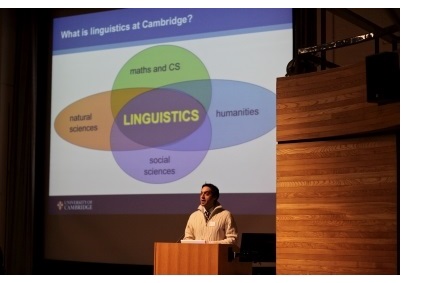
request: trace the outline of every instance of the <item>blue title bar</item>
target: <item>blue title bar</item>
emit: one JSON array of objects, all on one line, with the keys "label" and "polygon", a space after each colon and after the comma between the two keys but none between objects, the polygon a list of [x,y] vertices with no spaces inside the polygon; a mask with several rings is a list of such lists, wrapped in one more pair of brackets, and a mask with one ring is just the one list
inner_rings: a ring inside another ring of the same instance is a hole
[{"label": "blue title bar", "polygon": [[201,9],[171,8],[167,9],[139,8],[135,9],[121,9],[54,19],[53,32],[53,53],[59,53],[70,52],[74,49],[81,49],[134,42],[154,42],[168,38],[188,38],[207,37],[215,34],[224,35],[237,31],[241,33],[254,32],[258,30],[266,30],[288,28],[292,28],[292,9],[242,9],[218,9]]}]

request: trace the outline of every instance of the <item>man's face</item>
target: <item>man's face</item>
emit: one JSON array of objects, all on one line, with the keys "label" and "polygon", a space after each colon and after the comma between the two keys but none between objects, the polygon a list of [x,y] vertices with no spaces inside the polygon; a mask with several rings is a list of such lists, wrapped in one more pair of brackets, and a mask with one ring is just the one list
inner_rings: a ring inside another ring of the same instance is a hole
[{"label": "man's face", "polygon": [[205,207],[206,209],[210,209],[213,206],[214,202],[214,198],[212,194],[212,192],[210,188],[206,186],[204,186],[201,190],[200,197],[200,201],[201,205]]}]

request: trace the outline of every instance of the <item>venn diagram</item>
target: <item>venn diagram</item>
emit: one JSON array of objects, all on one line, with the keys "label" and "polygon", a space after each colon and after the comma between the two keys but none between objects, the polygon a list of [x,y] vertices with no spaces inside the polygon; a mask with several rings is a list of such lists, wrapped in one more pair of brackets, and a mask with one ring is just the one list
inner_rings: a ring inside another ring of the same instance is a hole
[{"label": "venn diagram", "polygon": [[[54,123],[55,130],[60,137],[70,143],[88,149],[110,151],[118,165],[124,172],[135,179],[145,183],[158,184],[168,183],[181,179],[193,172],[203,161],[209,151],[245,144],[266,134],[275,127],[275,96],[273,92],[265,88],[249,83],[232,80],[211,79],[208,70],[200,59],[187,49],[172,45],[160,45],[143,50],[128,60],[118,72],[111,90],[88,96],[65,107],[57,116]],[[230,62],[221,62],[221,68],[230,68]],[[225,158],[236,158],[229,156]]]}]

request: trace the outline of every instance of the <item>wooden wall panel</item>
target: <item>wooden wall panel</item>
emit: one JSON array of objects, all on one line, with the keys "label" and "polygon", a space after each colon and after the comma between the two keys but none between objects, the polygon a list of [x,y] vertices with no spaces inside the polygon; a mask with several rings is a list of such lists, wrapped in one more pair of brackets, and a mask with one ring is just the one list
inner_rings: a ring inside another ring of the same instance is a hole
[{"label": "wooden wall panel", "polygon": [[365,63],[358,64],[329,70],[290,77],[277,78],[277,141],[288,141],[330,137],[371,132],[394,127],[399,125],[399,103],[394,103],[383,105],[367,102],[366,87],[366,70]]},{"label": "wooden wall panel", "polygon": [[277,249],[276,274],[399,274],[398,177],[398,141],[400,106],[398,102],[384,105],[367,102],[366,87],[366,70],[364,62],[335,69],[277,79],[277,162],[276,229]]},{"label": "wooden wall panel", "polygon": [[277,257],[276,268],[277,274],[396,274],[398,255],[397,196],[397,157],[395,136],[390,136],[297,143],[277,144],[277,200],[276,209]]}]

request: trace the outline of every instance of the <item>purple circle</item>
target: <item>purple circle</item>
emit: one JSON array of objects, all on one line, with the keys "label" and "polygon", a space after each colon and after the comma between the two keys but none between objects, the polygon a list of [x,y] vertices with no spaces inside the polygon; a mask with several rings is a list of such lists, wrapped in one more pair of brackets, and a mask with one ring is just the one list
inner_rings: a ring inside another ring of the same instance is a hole
[{"label": "purple circle", "polygon": [[172,182],[180,179],[188,175],[199,166],[207,154],[211,141],[211,131],[210,120],[206,118],[201,127],[184,139],[180,141],[161,148],[145,148],[133,150],[127,150],[113,151],[113,155],[120,168],[130,176],[140,181],[155,184],[159,184]]},{"label": "purple circle", "polygon": [[[201,164],[207,153],[212,139],[212,133],[210,120],[203,106],[192,97],[180,91],[164,89],[156,89],[138,95],[122,108],[116,118],[111,131],[111,147],[113,155],[118,165],[126,173],[137,180],[148,183],[159,184],[172,182],[180,179],[188,175]],[[126,119],[133,113],[154,113],[176,111],[189,111],[192,109],[197,110],[200,115],[196,121],[167,123],[160,123],[133,125],[133,122]]]},{"label": "purple circle", "polygon": [[177,90],[159,88],[142,93],[127,103],[119,112],[115,119],[115,123],[120,131],[130,140],[146,147],[158,147],[167,145],[183,139],[188,136],[199,128],[203,122],[206,116],[206,112],[203,106],[195,99],[189,95]]}]

